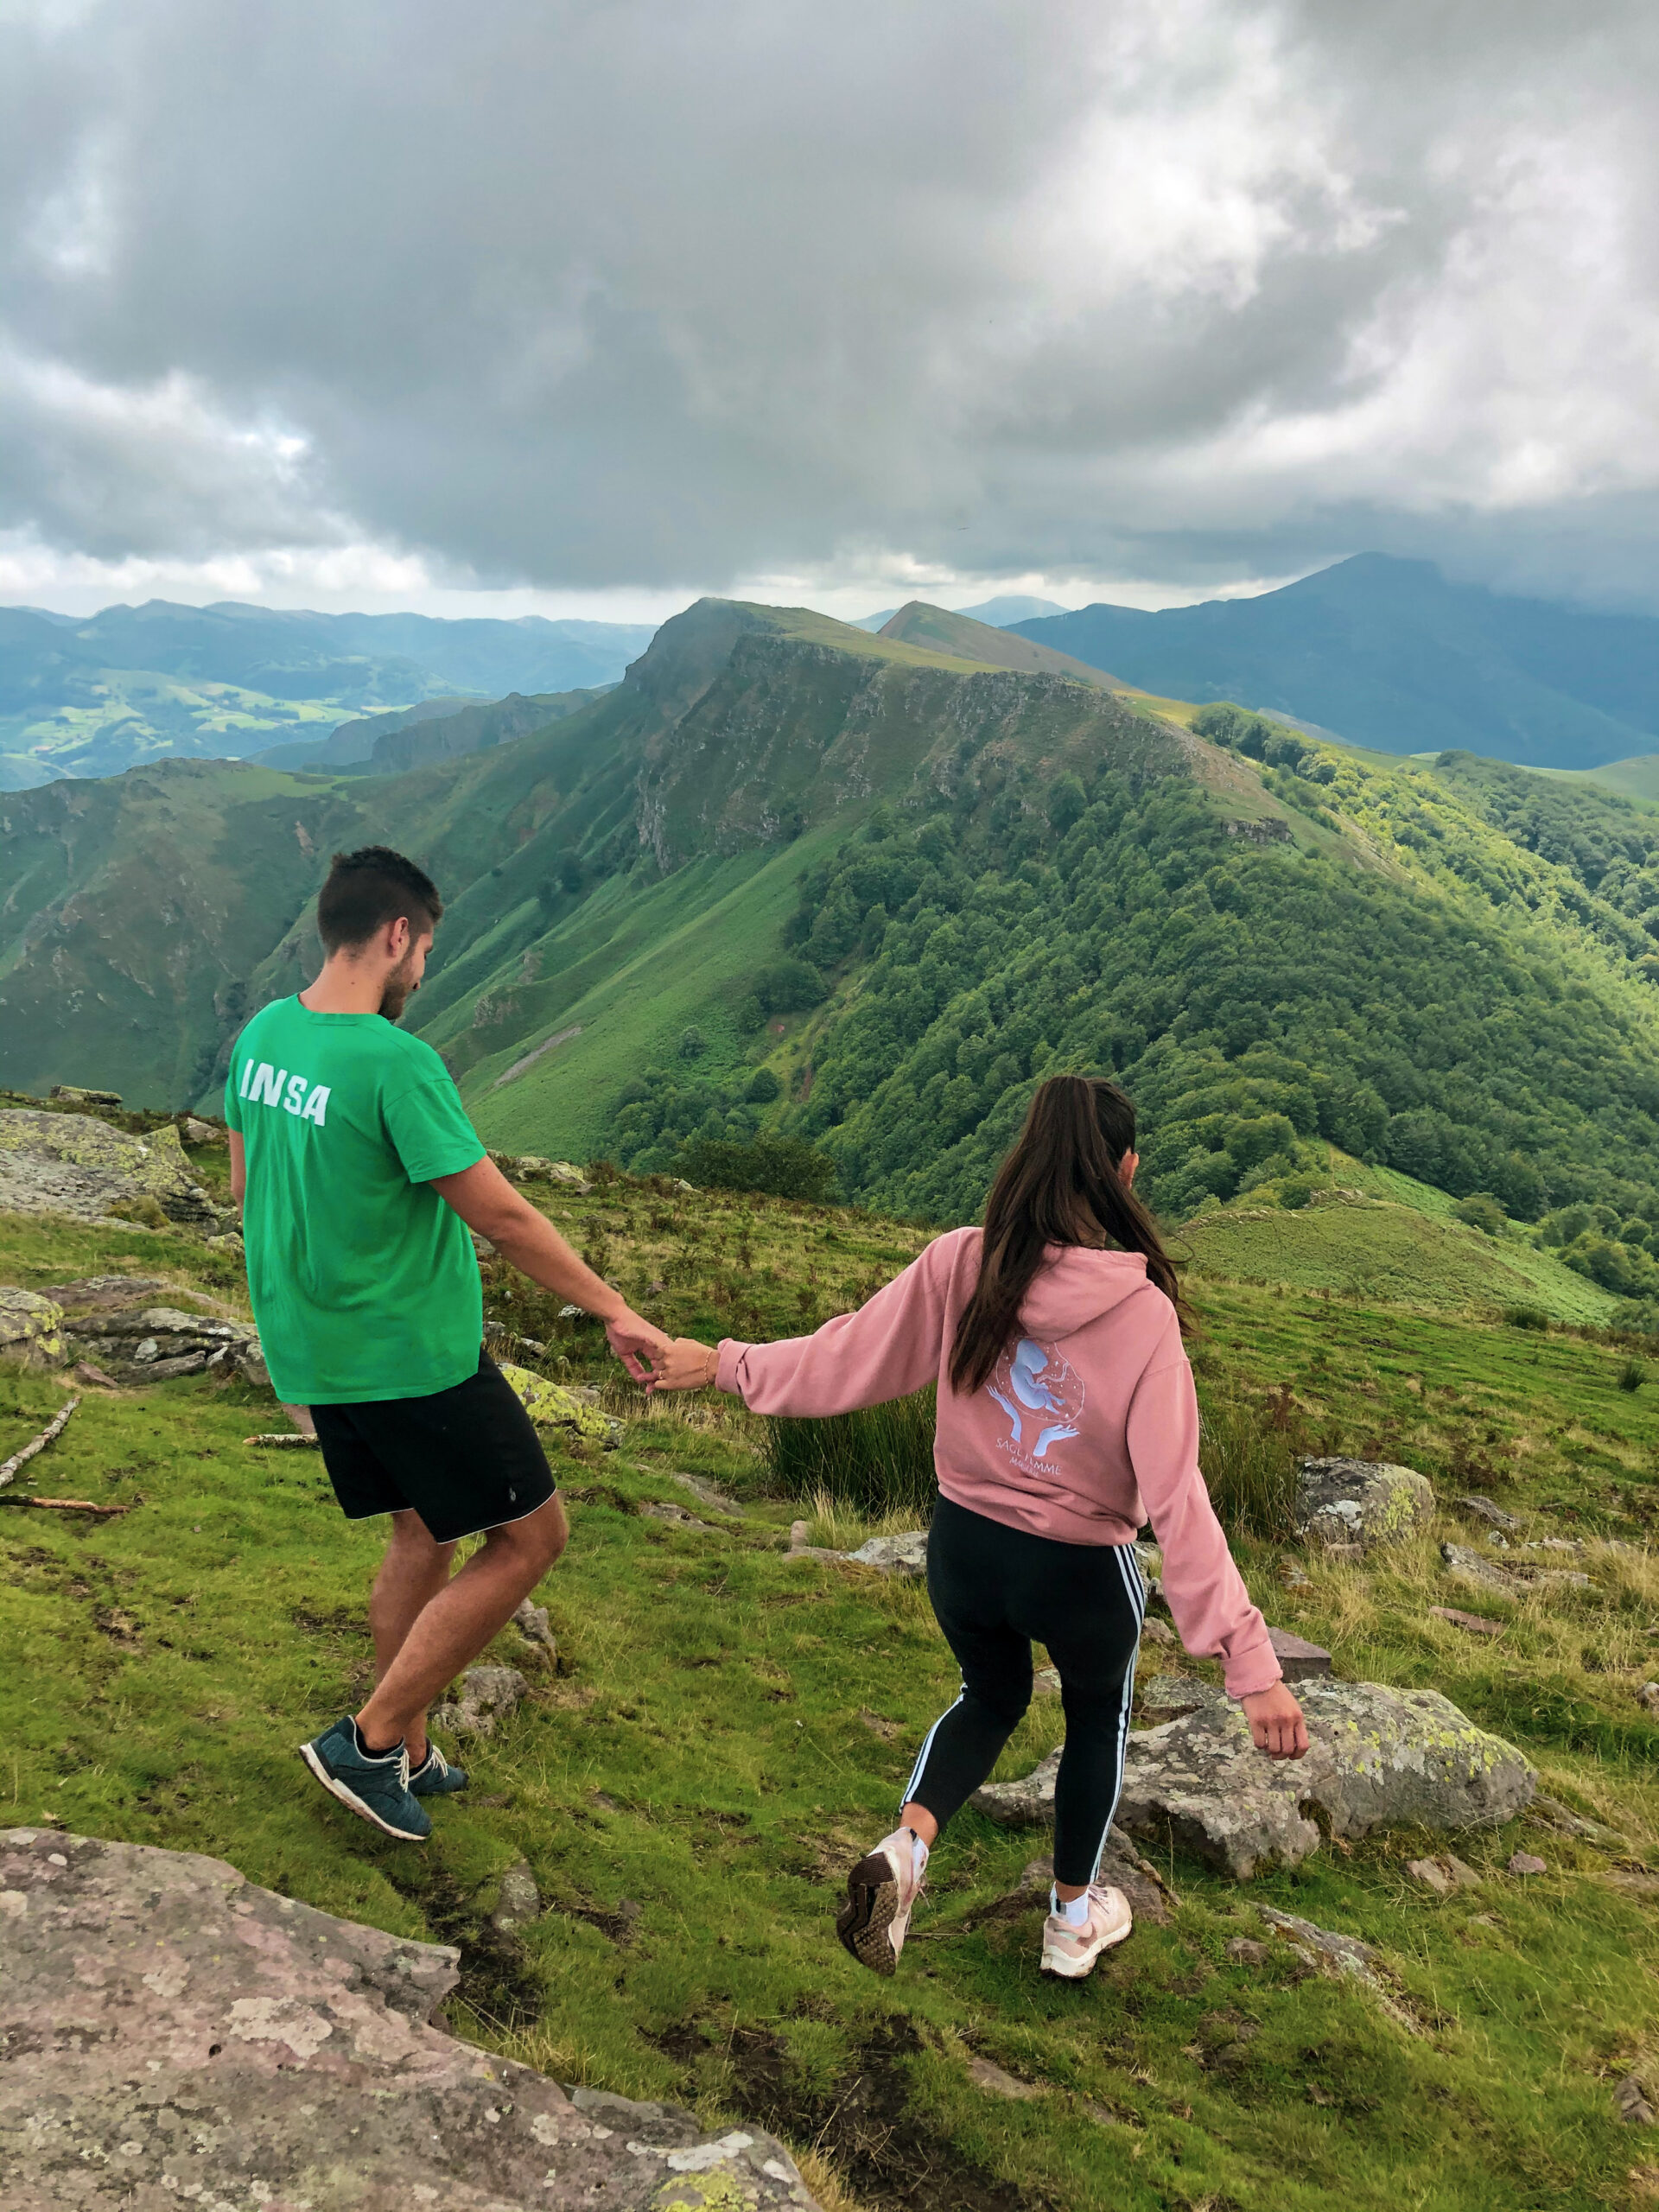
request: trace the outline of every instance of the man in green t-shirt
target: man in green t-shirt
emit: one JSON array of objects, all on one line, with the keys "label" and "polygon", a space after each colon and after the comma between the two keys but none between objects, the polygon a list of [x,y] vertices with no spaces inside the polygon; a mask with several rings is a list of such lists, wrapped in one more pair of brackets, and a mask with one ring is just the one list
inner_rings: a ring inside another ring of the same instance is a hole
[{"label": "man in green t-shirt", "polygon": [[[391,1835],[419,1840],[431,1829],[422,1800],[465,1785],[425,1734],[429,1701],[486,1645],[564,1548],[568,1528],[542,1446],[522,1405],[482,1347],[481,1284],[468,1229],[476,1230],[539,1284],[597,1316],[631,1375],[643,1380],[669,1341],[593,1272],[488,1160],[438,1052],[395,1024],[421,978],[442,906],[434,884],[416,865],[383,846],[337,855],[317,905],[326,960],[315,983],[255,1014],[235,1043],[226,1086],[233,1196],[242,1202],[251,1297],[272,1384],[281,1400],[309,1407],[338,1501],[351,1519],[391,1514],[392,1535],[370,1600],[377,1686],[363,1707],[300,1748],[311,1771],[334,1796]],[[458,1541],[480,1533],[486,1540],[457,1574],[449,1572]]]}]

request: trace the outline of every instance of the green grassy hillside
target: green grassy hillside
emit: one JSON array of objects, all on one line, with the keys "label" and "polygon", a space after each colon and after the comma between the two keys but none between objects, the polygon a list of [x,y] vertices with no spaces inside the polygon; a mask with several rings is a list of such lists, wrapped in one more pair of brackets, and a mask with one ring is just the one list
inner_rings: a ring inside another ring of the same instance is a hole
[{"label": "green grassy hillside", "polygon": [[937,652],[957,654],[976,662],[1027,672],[1065,675],[1097,688],[1122,689],[1116,680],[1099,669],[1008,631],[914,600],[893,613],[878,632],[884,639],[913,643]]},{"label": "green grassy hillside", "polygon": [[[528,1700],[488,1744],[467,1748],[472,1789],[442,1807],[424,1851],[391,1845],[321,1796],[292,1754],[299,1738],[359,1700],[371,1663],[363,1605],[382,1530],[340,1521],[314,1455],[248,1449],[272,1414],[242,1387],[195,1380],[93,1393],[32,1475],[37,1492],[127,1507],[109,1522],[0,1503],[0,1701],[9,1821],[214,1853],[283,1894],[462,1951],[455,2031],[570,2081],[694,2105],[710,2125],[760,2120],[795,2145],[823,2202],[844,2212],[965,2206],[977,2212],[1327,2211],[1488,2212],[1494,2204],[1567,2212],[1639,2202],[1645,2139],[1615,2116],[1614,2083],[1653,2074],[1659,1734],[1634,1694],[1653,1668],[1659,1396],[1620,1386],[1628,1355],[1589,1336],[1491,1326],[1470,1313],[1235,1282],[1205,1263],[1195,1348],[1206,1405],[1238,1404],[1291,1444],[1406,1459],[1435,1481],[1443,1516],[1421,1540],[1362,1566],[1304,1556],[1305,1586],[1285,1590],[1276,1548],[1240,1541],[1241,1564],[1274,1622],[1331,1647],[1340,1675],[1436,1689],[1523,1747],[1551,1796],[1602,1827],[1579,1836],[1528,1821],[1455,1841],[1480,1885],[1440,1901],[1410,1881],[1407,1862],[1445,1842],[1410,1831],[1322,1849],[1295,1872],[1236,1886],[1173,1852],[1158,1857],[1178,1901],[1073,1988],[1036,1973],[1040,1905],[1020,1876],[1046,1839],[963,1815],[938,1849],[898,1979],[877,1982],[841,1953],[830,1922],[847,1863],[887,1826],[919,1736],[955,1693],[957,1676],[917,1585],[782,1556],[792,1517],[846,1544],[865,1529],[770,1487],[761,1427],[726,1401],[683,1400],[649,1411],[623,1386],[608,1391],[626,1427],[617,1449],[558,1453],[573,1541],[542,1590],[560,1645],[555,1669],[509,1630],[491,1653],[531,1677]],[[673,1329],[782,1333],[851,1302],[912,1256],[918,1232],[876,1217],[619,1180],[548,1204],[563,1230]],[[1474,1540],[1451,1501],[1476,1485],[1544,1533],[1587,1539],[1594,1587],[1546,1600],[1472,1599],[1440,1567],[1437,1539]],[[0,1225],[11,1281],[141,1270],[236,1301],[231,1267],[179,1233],[100,1232],[15,1219]],[[1304,1973],[1258,1917],[1262,1902],[1376,1944],[1417,2033],[1391,2022],[1357,1983]],[[605,1376],[602,1339],[490,1263],[487,1308],[510,1328],[546,1335],[550,1373]],[[56,1378],[0,1372],[0,1451],[16,1448],[63,1400]],[[513,1938],[489,1926],[500,1877],[526,1860],[549,1910]],[[1039,1696],[999,1770],[1023,1773],[1063,1732],[1058,1700]],[[1501,1639],[1466,1636],[1428,1611],[1468,1605],[1503,1621]],[[1022,2101],[988,2093],[969,2069],[985,2060],[1036,2091]],[[1542,1857],[1547,1872],[1523,1880],[1503,1871],[1517,1848]],[[1178,1663],[1149,1643],[1143,1673]],[[1228,1947],[1268,1941],[1263,1963]]]}]

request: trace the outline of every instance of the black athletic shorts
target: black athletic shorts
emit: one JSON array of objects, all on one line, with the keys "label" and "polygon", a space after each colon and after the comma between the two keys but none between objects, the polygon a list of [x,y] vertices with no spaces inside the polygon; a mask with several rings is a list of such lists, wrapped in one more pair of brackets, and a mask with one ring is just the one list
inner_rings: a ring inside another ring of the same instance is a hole
[{"label": "black athletic shorts", "polygon": [[487,1352],[481,1351],[477,1373],[459,1385],[429,1395],[381,1401],[315,1405],[310,1408],[328,1474],[345,1516],[355,1521],[410,1508],[416,1511],[435,1541],[445,1543],[523,1518],[546,1503],[556,1491],[545,1452],[529,1414]]}]

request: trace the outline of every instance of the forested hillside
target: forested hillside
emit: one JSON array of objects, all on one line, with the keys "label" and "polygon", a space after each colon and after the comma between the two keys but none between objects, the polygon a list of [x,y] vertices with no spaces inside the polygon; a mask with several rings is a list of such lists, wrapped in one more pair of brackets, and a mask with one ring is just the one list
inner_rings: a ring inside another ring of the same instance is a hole
[{"label": "forested hillside", "polygon": [[1115,1070],[1142,1104],[1149,1192],[1173,1219],[1244,1197],[1294,1206],[1368,1160],[1536,1231],[1618,1296],[1659,1292],[1659,814],[1631,801],[1459,755],[1394,767],[1223,704],[1177,720],[1065,676],[1004,670],[802,613],[705,601],[668,626],[619,689],[516,742],[374,779],[283,775],[245,764],[176,764],[8,800],[0,1079],[36,1091],[60,1079],[111,1084],[144,1101],[207,1100],[245,1014],[314,971],[310,902],[331,849],[376,837],[404,846],[433,870],[451,903],[412,1022],[444,1052],[486,1138],[508,1148],[683,1172],[688,1142],[746,1143],[762,1132],[810,1145],[833,1163],[842,1196],[939,1221],[971,1217],[1036,1077],[1063,1066]]}]

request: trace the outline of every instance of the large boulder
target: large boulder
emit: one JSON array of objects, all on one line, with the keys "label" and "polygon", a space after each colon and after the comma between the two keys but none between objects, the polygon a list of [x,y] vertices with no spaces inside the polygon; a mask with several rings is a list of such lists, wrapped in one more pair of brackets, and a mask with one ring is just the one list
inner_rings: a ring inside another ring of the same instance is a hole
[{"label": "large boulder", "polygon": [[[1129,1835],[1177,1845],[1238,1880],[1274,1866],[1294,1866],[1319,1847],[1320,1829],[1310,1815],[1317,1810],[1332,1835],[1349,1839],[1388,1827],[1419,1826],[1444,1833],[1499,1826],[1524,1809],[1536,1791],[1536,1775],[1515,1747],[1482,1730],[1438,1692],[1317,1680],[1298,1686],[1311,1737],[1309,1752],[1300,1762],[1271,1762],[1255,1749],[1243,1711],[1217,1688],[1185,1677],[1157,1677],[1142,1692],[1143,1710],[1170,1716],[1131,1735],[1117,1821]],[[1010,1823],[1052,1821],[1058,1751],[1020,1783],[987,1785],[970,1800],[976,1808]]]},{"label": "large boulder", "polygon": [[1328,1547],[1358,1545],[1363,1548],[1402,1541],[1433,1511],[1433,1488],[1424,1476],[1403,1465],[1343,1458],[1311,1458],[1302,1460],[1298,1484],[1297,1518],[1299,1530],[1306,1540]]},{"label": "large boulder", "polygon": [[30,1290],[0,1285],[0,1355],[29,1366],[50,1368],[62,1365],[67,1355],[63,1332],[63,1309],[55,1300]]},{"label": "large boulder", "polygon": [[6,1928],[7,2065],[0,2072],[0,2200],[10,2212],[142,2212],[172,2205],[346,2212],[442,2204],[446,2212],[515,2212],[527,2207],[664,2212],[670,2207],[810,2207],[811,2201],[784,2147],[754,2128],[710,2138],[691,2113],[560,2086],[531,2069],[463,2044],[429,2024],[435,2007],[457,1982],[456,1951],[386,1935],[255,1887],[224,1861],[22,1828],[0,1832],[0,1917]]},{"label": "large boulder", "polygon": [[91,1115],[17,1108],[0,1109],[0,1211],[67,1214],[75,1218],[118,1224],[118,1208],[129,1208],[136,1218],[152,1210],[166,1223],[215,1232],[222,1226],[219,1211],[192,1173],[175,1125],[167,1123],[142,1137],[128,1134]]}]

